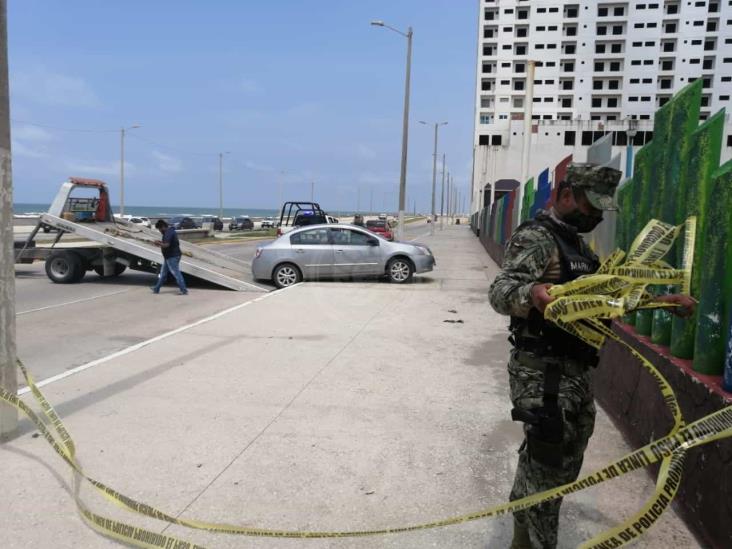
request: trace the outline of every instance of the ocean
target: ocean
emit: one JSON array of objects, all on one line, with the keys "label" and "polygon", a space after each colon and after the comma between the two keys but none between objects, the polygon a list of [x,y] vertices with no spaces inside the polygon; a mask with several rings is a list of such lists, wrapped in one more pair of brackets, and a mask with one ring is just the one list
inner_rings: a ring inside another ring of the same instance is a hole
[{"label": "ocean", "polygon": [[[130,205],[125,207],[125,214],[137,216],[160,218],[166,218],[178,216],[201,217],[205,215],[219,216],[219,212],[218,208],[211,208],[189,207],[184,206],[176,207],[148,206],[136,206]],[[224,208],[223,213],[225,217],[247,216],[254,217],[279,217],[279,212],[273,209]],[[15,203],[13,206],[14,214],[28,214],[45,212],[49,209],[49,204],[34,203]],[[115,213],[119,211],[118,207],[114,207]]]},{"label": "ocean", "polygon": [[[125,205],[125,214],[139,216],[157,218],[168,218],[176,216],[201,217],[205,215],[218,216],[219,212],[218,208],[210,207],[205,208],[181,206],[168,207],[158,206],[141,206]],[[223,214],[225,218],[241,216],[249,216],[253,218],[275,217],[279,218],[280,210],[270,209],[242,208],[228,208],[224,207]],[[14,214],[24,214],[43,213],[47,211],[50,205],[39,203],[15,203],[13,206]],[[352,216],[354,212],[328,212],[334,215]],[[118,207],[112,207],[116,214],[119,210]],[[370,214],[363,212],[366,216]]]}]

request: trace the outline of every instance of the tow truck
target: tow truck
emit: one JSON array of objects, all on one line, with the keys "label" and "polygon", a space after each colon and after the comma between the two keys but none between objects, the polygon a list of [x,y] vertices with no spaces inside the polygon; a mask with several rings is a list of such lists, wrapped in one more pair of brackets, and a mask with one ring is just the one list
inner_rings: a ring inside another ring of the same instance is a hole
[{"label": "tow truck", "polygon": [[[162,258],[161,251],[155,242],[160,240],[160,234],[156,229],[152,229],[112,216],[108,186],[101,180],[72,177],[62,184],[47,213],[41,214],[38,223],[24,243],[15,250],[15,263],[31,263],[37,260],[45,260],[45,270],[49,279],[55,283],[66,284],[80,282],[88,271],[95,271],[100,277],[120,276],[127,268],[157,274]],[[267,291],[262,288],[243,279],[250,268],[248,263],[182,240],[180,244],[182,254],[180,268],[183,273],[238,291]],[[50,247],[37,245],[35,238],[39,230],[47,226],[59,231]],[[59,244],[63,235],[72,235],[83,240]],[[76,197],[71,194],[78,189],[98,196],[91,197]]]}]

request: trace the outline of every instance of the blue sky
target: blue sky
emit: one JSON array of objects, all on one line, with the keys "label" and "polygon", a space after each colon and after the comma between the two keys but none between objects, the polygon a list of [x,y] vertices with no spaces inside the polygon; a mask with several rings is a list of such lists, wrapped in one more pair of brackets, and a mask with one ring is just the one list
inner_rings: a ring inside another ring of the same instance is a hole
[{"label": "blue sky", "polygon": [[417,121],[450,121],[440,132],[440,152],[445,152],[456,183],[467,190],[471,169],[476,44],[477,4],[474,0],[283,0],[275,2],[248,0],[10,0],[8,18],[15,202],[50,202],[60,182],[70,175],[101,178],[110,184],[114,203],[119,197],[120,127],[141,124],[126,139],[125,204],[133,206],[218,206],[218,152],[231,151],[224,159],[225,206],[245,208],[277,207],[281,180],[285,199],[309,199],[311,182],[315,180],[315,197],[326,210],[356,209],[360,189],[360,209],[368,209],[373,192],[375,209],[394,209],[398,194],[406,39],[388,30],[369,26],[370,19],[381,19],[399,29],[414,28],[414,40],[408,182],[408,195],[423,212],[430,208],[433,130]]}]

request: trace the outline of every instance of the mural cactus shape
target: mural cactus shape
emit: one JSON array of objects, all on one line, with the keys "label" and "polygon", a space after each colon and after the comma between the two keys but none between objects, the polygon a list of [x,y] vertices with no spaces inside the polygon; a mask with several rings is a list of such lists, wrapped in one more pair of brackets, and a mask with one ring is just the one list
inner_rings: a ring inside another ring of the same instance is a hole
[{"label": "mural cactus shape", "polygon": [[[666,131],[664,135],[663,167],[659,181],[658,201],[655,207],[654,217],[672,224],[679,224],[684,221],[685,215],[678,221],[676,210],[682,180],[684,161],[688,158],[691,136],[698,125],[702,86],[698,82],[685,88],[668,105]],[[671,341],[671,331],[672,319],[670,314],[663,310],[658,310],[653,313],[652,342],[668,346]],[[680,265],[675,256],[682,251],[672,248],[667,260],[676,265]],[[654,142],[658,134],[654,133]]]},{"label": "mural cactus shape", "polygon": [[[709,204],[710,190],[713,175],[719,166],[723,131],[724,112],[722,111],[706,121],[693,132],[688,159],[684,168],[685,195],[678,195],[679,202],[686,205],[686,217],[697,214],[698,220],[691,286],[692,295],[699,300],[701,292],[701,276],[707,253],[718,253],[718,250],[707,249],[705,236],[708,229],[706,217]],[[677,357],[691,359],[694,355],[695,332],[698,319],[698,311],[693,318],[686,320],[674,318],[672,323],[671,352]]]},{"label": "mural cactus shape", "polygon": [[[690,215],[698,217],[694,249],[691,294],[700,301],[696,314],[690,319],[671,318],[664,312],[641,311],[624,319],[635,325],[637,333],[651,336],[655,343],[669,345],[673,356],[693,360],[694,369],[707,374],[721,375],[725,364],[729,364],[728,382],[732,388],[732,160],[720,168],[725,116],[724,109],[699,125],[702,85],[700,79],[685,88],[657,112],[654,121],[654,136],[652,141],[638,151],[635,158],[633,178],[620,185],[617,198],[620,208],[615,231],[615,246],[627,250],[638,233],[653,218],[675,225],[682,225]],[[520,220],[528,219],[531,213],[551,202],[546,198],[549,171],[545,171],[538,178],[539,185],[535,192],[533,177],[526,183],[523,204],[516,204],[516,192],[508,193],[499,200],[486,224],[492,227],[490,235],[494,242],[504,245]],[[683,246],[675,245],[664,259],[674,267],[682,267]],[[569,158],[565,158],[557,165],[552,183],[556,185]]]},{"label": "mural cactus shape", "polygon": [[521,223],[531,218],[531,210],[535,200],[535,192],[534,179],[530,178],[526,183],[524,187],[524,192],[521,210]]},{"label": "mural cactus shape", "polygon": [[732,160],[718,170],[711,179],[710,196],[706,213],[704,236],[707,251],[700,274],[700,302],[698,308],[698,320],[694,348],[694,369],[702,373],[718,375],[722,373],[725,357],[725,341],[732,314],[730,297],[732,293],[732,244]]}]

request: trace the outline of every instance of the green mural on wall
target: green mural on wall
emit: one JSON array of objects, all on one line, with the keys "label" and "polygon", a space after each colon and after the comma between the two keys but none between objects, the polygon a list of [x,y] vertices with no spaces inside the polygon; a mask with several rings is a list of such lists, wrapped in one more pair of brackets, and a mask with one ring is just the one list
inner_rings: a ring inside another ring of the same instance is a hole
[{"label": "green mural on wall", "polygon": [[729,324],[730,316],[730,304],[728,299],[732,294],[732,245],[728,245],[732,237],[732,160],[720,168],[711,179],[709,202],[705,218],[706,222],[704,237],[707,249],[700,275],[700,302],[698,308],[698,320],[694,348],[694,369],[702,373],[720,375],[725,355],[726,328]]},{"label": "green mural on wall", "polygon": [[534,180],[532,176],[525,184],[524,189],[524,193],[522,203],[520,220],[522,223],[530,219],[530,211],[535,199],[535,189]]},{"label": "green mural on wall", "polygon": [[[686,212],[683,218],[693,215],[697,216],[697,231],[691,283],[691,294],[699,300],[700,292],[701,274],[707,248],[704,234],[707,229],[706,218],[712,176],[719,166],[724,122],[724,111],[721,111],[706,121],[693,132],[684,177],[686,181],[686,195],[678,195],[679,202],[685,205]],[[692,359],[694,352],[695,331],[698,319],[698,312],[691,319],[685,320],[675,317],[672,322],[671,349],[673,355],[682,358]]]},{"label": "green mural on wall", "polygon": [[[676,224],[676,201],[682,176],[684,161],[688,156],[691,136],[699,123],[699,110],[701,99],[702,86],[699,82],[688,86],[674,97],[665,107],[664,116],[660,130],[654,128],[654,143],[659,138],[663,139],[663,146],[655,152],[662,164],[658,171],[658,190],[653,210],[653,217],[671,224]],[[662,309],[657,309],[653,314],[651,337],[653,344],[670,345],[672,330],[672,314]],[[670,286],[663,289],[663,294],[679,290]],[[672,250],[668,257],[675,257],[676,251]],[[672,258],[671,262],[676,266],[676,262]]]},{"label": "green mural on wall", "polygon": [[[653,342],[670,346],[673,355],[681,358],[694,359],[694,368],[703,373],[720,374],[723,366],[726,327],[732,317],[732,162],[719,167],[724,130],[725,111],[720,111],[699,126],[702,82],[698,79],[683,90],[655,114],[653,140],[637,152],[633,178],[618,193],[620,212],[616,234],[618,246],[627,250],[635,236],[652,217],[679,226],[691,215],[698,216],[690,293],[700,301],[695,317],[688,320],[671,317],[664,311],[640,312],[628,320],[635,324],[637,333],[651,335]],[[674,266],[681,266],[683,247],[677,244],[665,259]],[[667,288],[660,291],[679,290]]]}]

